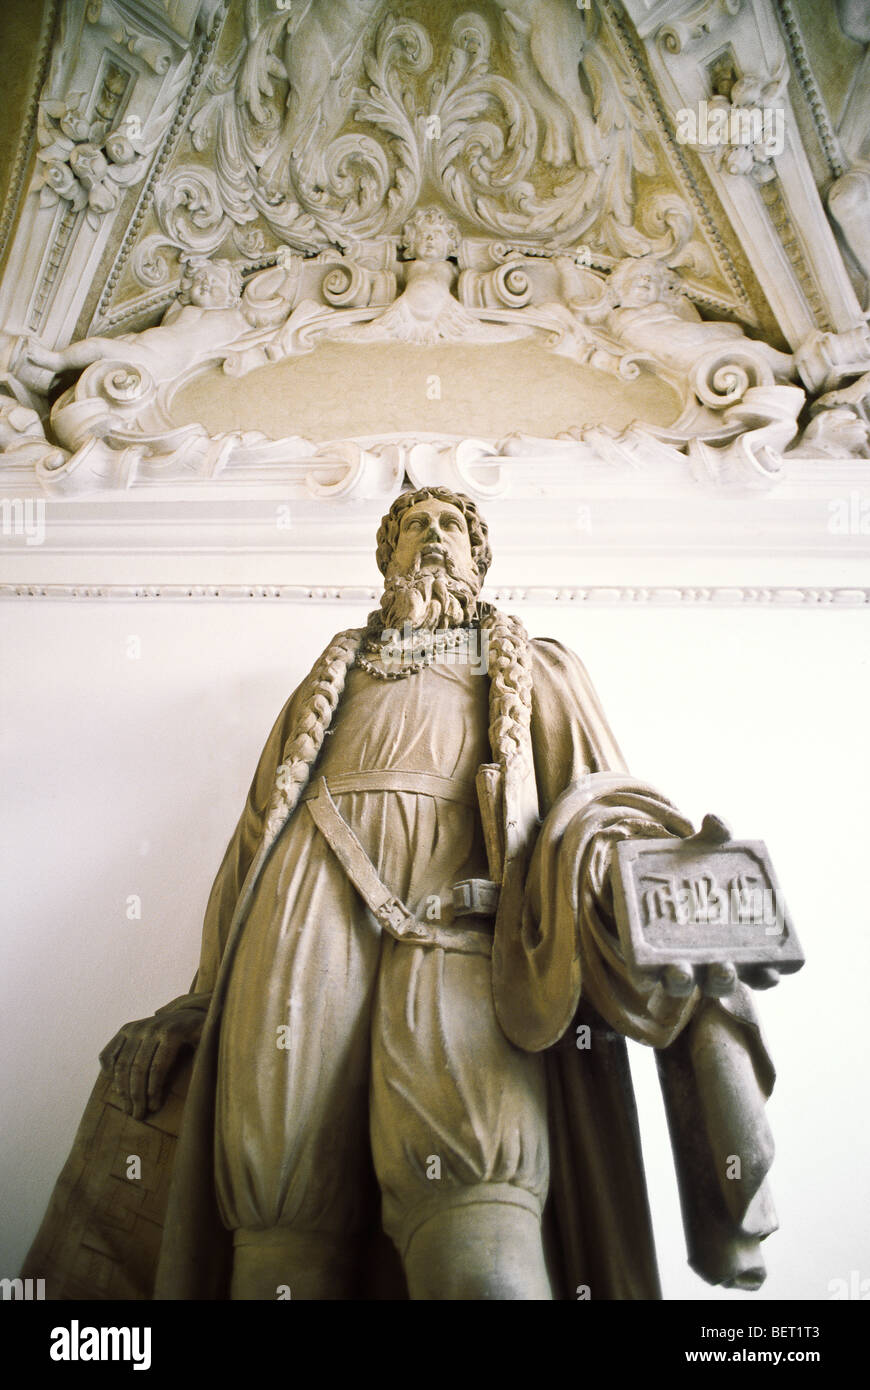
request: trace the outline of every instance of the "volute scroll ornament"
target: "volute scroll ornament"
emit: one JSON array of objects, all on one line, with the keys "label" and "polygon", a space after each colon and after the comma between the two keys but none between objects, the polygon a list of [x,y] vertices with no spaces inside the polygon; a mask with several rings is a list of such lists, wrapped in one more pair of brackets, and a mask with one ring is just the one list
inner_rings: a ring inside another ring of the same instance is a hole
[{"label": "volute scroll ornament", "polygon": [[[406,470],[419,485],[436,481],[479,497],[507,495],[534,460],[563,474],[607,461],[634,474],[639,467],[656,467],[702,485],[754,491],[777,485],[806,395],[796,382],[833,387],[870,368],[870,341],[865,328],[847,334],[815,333],[792,355],[748,337],[737,323],[703,320],[673,270],[652,254],[621,258],[606,276],[579,253],[550,253],[465,237],[439,206],[417,208],[400,235],[306,257],[285,247],[274,265],[243,280],[230,262],[199,256],[186,257],[180,297],[155,328],[117,338],[89,338],[56,353],[32,339],[17,369],[24,386],[45,391],[56,372],[81,369],[81,375],[53,406],[45,462],[37,462],[36,475],[47,491],[68,494],[197,477],[273,477],[277,466],[314,496],[392,496]],[[671,424],[636,422],[619,434],[591,419],[562,431],[562,437],[503,443],[504,437],[381,433],[316,443],[299,430],[273,439],[257,428],[210,434],[202,424],[177,418],[173,404],[184,387],[210,370],[234,377],[317,351],[322,344],[406,345],[412,354],[452,344],[489,349],[523,340],[583,368],[602,370],[625,383],[657,378],[672,394],[679,411]]]}]

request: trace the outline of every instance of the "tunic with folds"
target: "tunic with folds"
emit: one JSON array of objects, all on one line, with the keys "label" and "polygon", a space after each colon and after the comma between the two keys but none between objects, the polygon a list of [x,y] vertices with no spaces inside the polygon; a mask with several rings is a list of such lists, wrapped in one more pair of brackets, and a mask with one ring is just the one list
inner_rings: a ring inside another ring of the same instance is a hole
[{"label": "tunic with folds", "polygon": [[[278,1225],[337,1234],[363,1227],[368,1194],[359,1176],[369,1165],[369,1144],[384,1198],[384,1225],[401,1249],[435,1207],[471,1201],[505,1201],[540,1212],[548,1184],[546,1106],[542,1061],[508,1043],[494,1017],[488,940],[476,954],[404,943],[383,934],[303,806],[282,833],[263,874],[232,968],[221,1029],[216,1125],[217,1192],[223,1220],[229,1229],[264,1230]],[[463,878],[489,876],[479,814],[473,800],[477,767],[488,760],[489,682],[474,665],[437,663],[400,681],[382,681],[353,668],[317,770],[336,788],[341,777],[362,772],[428,773],[450,779],[457,798],[403,790],[335,792],[336,805],[370,857],[381,879],[422,920],[452,927],[451,887]]]}]

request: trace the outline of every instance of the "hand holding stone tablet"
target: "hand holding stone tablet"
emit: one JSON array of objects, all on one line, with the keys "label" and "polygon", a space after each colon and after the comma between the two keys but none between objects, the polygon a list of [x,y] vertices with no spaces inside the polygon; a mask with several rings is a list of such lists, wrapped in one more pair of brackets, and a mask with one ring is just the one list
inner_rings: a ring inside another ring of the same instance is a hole
[{"label": "hand holding stone tablet", "polygon": [[688,995],[697,984],[707,996],[730,994],[739,979],[759,990],[778,983],[779,975],[796,971],[805,963],[764,843],[732,840],[728,827],[714,815],[706,815],[699,832],[688,839],[628,840],[617,845],[612,878],[615,913],[623,954],[630,967],[642,974],[658,976],[668,995]]}]

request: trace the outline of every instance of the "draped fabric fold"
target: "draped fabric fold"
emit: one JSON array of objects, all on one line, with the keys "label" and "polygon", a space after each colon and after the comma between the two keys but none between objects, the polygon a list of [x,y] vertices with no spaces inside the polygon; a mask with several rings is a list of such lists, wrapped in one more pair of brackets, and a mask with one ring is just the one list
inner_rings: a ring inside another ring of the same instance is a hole
[{"label": "draped fabric fold", "polygon": [[767,1179],[775,1149],[764,1106],[775,1081],[773,1068],[760,1031],[749,992],[741,985],[727,1000],[705,1001],[677,1041],[656,1055],[674,1155],[690,1266],[709,1283],[749,1290],[757,1289],[766,1278],[760,1243],[778,1227]]},{"label": "draped fabric fold", "polygon": [[[707,1282],[748,1289],[757,1288],[765,1278],[759,1243],[777,1227],[766,1179],[773,1157],[773,1143],[764,1108],[775,1078],[748,990],[742,984],[722,1000],[703,999],[697,987],[688,998],[671,999],[659,984],[628,969],[615,930],[607,872],[617,840],[689,835],[693,826],[655,790],[620,773],[598,773],[568,787],[555,802],[541,827],[529,868],[522,910],[514,915],[512,1040],[529,1050],[552,1049],[553,1118],[561,1117],[562,1151],[586,1152],[584,1167],[589,1172],[588,1127],[602,1125],[610,1138],[621,1129],[609,1111],[604,1125],[602,1077],[610,1075],[609,1097],[622,1090],[622,1141],[609,1155],[611,1169],[596,1176],[595,1219],[610,1251],[626,1250],[626,1206],[635,1205],[635,1231],[644,1229],[645,1195],[625,1168],[641,1163],[635,1125],[625,1125],[634,1108],[621,1039],[627,1037],[655,1048],[677,1171],[690,1264]],[[591,1270],[602,1240],[575,1243],[585,1224],[576,1214],[559,1225],[565,1240],[575,1239],[574,1263]],[[622,1261],[607,1270],[608,1289],[626,1288],[625,1268],[641,1269],[644,1261]],[[591,1017],[589,1048],[573,1047],[573,1024]],[[609,1297],[639,1296],[611,1291]]]}]

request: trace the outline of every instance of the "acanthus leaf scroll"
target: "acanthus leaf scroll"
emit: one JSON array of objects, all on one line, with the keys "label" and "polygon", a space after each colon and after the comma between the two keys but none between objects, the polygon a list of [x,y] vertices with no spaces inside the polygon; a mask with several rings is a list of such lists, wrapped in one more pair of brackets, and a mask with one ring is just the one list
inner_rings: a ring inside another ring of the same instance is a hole
[{"label": "acanthus leaf scroll", "polygon": [[499,4],[496,22],[472,10],[459,14],[440,32],[440,14],[425,25],[386,8],[385,0],[313,0],[299,7],[246,6],[245,33],[232,59],[210,73],[208,95],[190,123],[191,154],[209,157],[173,166],[162,179],[154,205],[160,231],[140,245],[133,268],[149,288],[170,278],[161,245],[181,253],[213,253],[230,237],[243,255],[262,253],[268,239],[308,252],[397,232],[424,193],[433,191],[473,234],[498,235],[567,247],[582,239],[609,258],[654,253],[704,274],[710,259],[695,232],[694,213],[676,190],[661,191],[666,171],[652,141],[654,123],[603,17],[554,0]]}]

